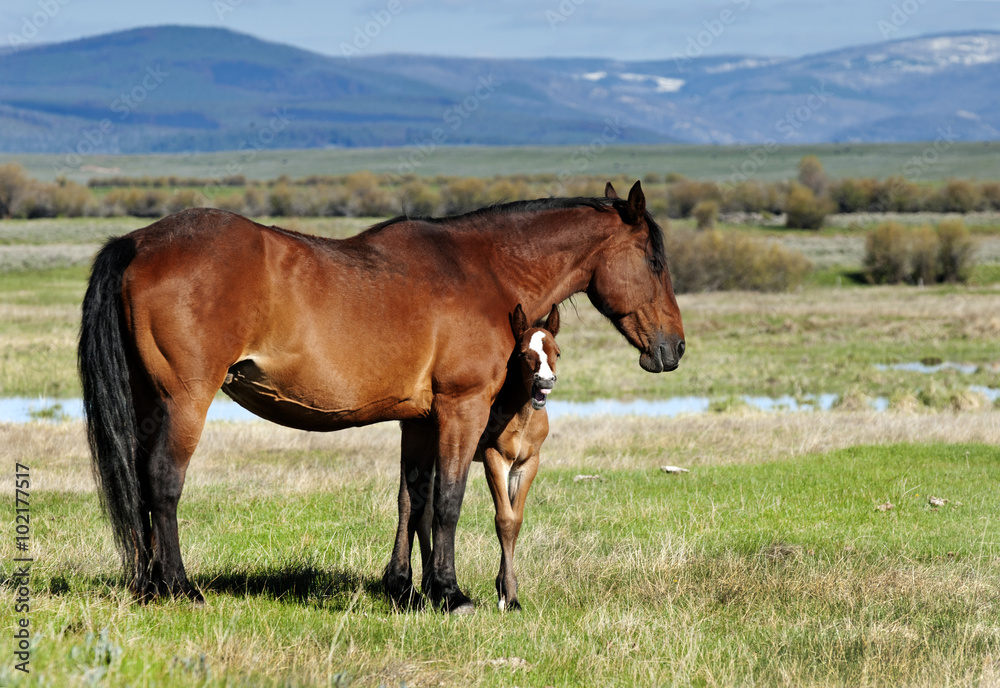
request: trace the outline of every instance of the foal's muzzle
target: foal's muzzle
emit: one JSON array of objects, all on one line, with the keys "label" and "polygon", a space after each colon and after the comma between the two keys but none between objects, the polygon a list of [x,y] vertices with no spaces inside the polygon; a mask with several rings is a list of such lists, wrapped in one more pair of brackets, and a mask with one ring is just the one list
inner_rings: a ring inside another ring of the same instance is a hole
[{"label": "foal's muzzle", "polygon": [[531,404],[533,409],[538,410],[544,408],[546,402],[547,396],[554,387],[557,377],[544,378],[535,373],[531,391]]}]

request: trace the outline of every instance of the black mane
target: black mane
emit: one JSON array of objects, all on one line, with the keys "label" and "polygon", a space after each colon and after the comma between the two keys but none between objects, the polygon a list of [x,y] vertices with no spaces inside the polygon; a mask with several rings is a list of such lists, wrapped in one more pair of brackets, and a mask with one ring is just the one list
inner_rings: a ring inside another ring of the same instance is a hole
[{"label": "black mane", "polygon": [[[401,222],[416,221],[441,225],[448,225],[471,219],[501,217],[518,214],[588,207],[601,212],[617,211],[625,223],[630,223],[627,201],[620,199],[581,197],[551,197],[540,199],[518,201],[492,204],[463,214],[440,217],[412,216],[401,215],[372,226],[368,231],[377,231]],[[661,273],[667,264],[663,231],[647,210],[643,216],[649,231],[649,244],[651,252],[650,264],[655,273]]]}]

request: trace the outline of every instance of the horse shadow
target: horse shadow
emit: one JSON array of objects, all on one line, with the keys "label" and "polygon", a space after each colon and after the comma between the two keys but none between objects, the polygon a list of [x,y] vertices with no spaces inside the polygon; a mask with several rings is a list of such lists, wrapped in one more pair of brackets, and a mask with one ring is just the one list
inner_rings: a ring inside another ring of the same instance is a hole
[{"label": "horse shadow", "polygon": [[[194,574],[190,580],[201,592],[236,597],[251,597],[268,598],[334,610],[346,610],[360,591],[375,599],[384,598],[384,588],[381,578],[348,569],[329,570],[310,565],[289,564],[281,566],[270,566]],[[122,575],[92,576],[74,580],[72,576],[54,575],[47,585],[42,586],[48,594],[59,597],[76,592],[92,591],[112,597],[123,593],[128,588]]]},{"label": "horse shadow", "polygon": [[288,564],[283,566],[226,571],[194,575],[191,579],[193,584],[204,593],[208,592],[239,597],[266,597],[338,610],[347,608],[359,590],[371,596],[384,597],[384,588],[381,578],[362,574],[349,569],[328,570],[309,565]]}]

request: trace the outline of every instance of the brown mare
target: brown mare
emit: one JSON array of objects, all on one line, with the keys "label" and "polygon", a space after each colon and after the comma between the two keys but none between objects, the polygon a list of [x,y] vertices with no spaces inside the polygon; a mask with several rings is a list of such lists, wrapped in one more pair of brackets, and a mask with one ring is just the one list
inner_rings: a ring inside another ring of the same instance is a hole
[{"label": "brown mare", "polygon": [[[501,550],[501,561],[496,583],[500,611],[520,609],[517,593],[517,582],[513,566],[514,549],[522,523],[527,494],[538,470],[540,448],[547,436],[549,427],[545,403],[556,382],[555,367],[560,351],[555,339],[559,329],[559,313],[557,305],[553,306],[544,324],[531,328],[519,303],[511,317],[511,326],[516,345],[509,361],[505,382],[491,410],[490,421],[473,460],[483,463],[495,510],[495,527]],[[417,531],[426,571],[431,551],[430,527],[433,514],[433,501],[429,500]]]},{"label": "brown mare", "polygon": [[434,498],[433,547],[422,590],[440,609],[465,612],[473,605],[458,587],[454,563],[454,540],[469,467],[504,379],[513,341],[508,315],[519,302],[532,323],[552,305],[581,290],[640,353],[640,366],[651,373],[675,369],[684,349],[683,327],[666,265],[662,232],[645,209],[645,198],[637,182],[624,201],[608,186],[604,199],[552,199],[511,203],[445,219],[396,218],[345,240],[327,240],[261,225],[231,213],[209,209],[187,209],[107,243],[96,258],[84,302],[78,355],[89,437],[100,493],[133,589],[140,598],[173,593],[202,598],[188,580],[180,552],[176,511],[189,461],[198,442],[209,405],[219,388],[260,417],[294,428],[326,431],[390,420],[402,421],[398,535],[383,579],[387,595],[400,604],[419,604],[410,564],[413,534],[432,489]]}]

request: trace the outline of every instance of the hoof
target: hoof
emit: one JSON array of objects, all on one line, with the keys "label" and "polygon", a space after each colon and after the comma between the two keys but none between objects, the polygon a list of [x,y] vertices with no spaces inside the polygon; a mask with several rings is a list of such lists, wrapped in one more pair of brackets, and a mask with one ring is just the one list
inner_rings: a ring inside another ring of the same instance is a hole
[{"label": "hoof", "polygon": [[472,600],[460,592],[456,592],[449,596],[443,598],[439,605],[440,610],[455,615],[470,615],[475,613],[475,605]]},{"label": "hoof", "polygon": [[501,612],[521,612],[521,606],[516,598],[512,602],[507,602],[502,596],[498,602],[498,610]]},{"label": "hoof", "polygon": [[410,593],[403,593],[396,595],[390,595],[388,596],[395,610],[404,612],[411,611],[420,611],[424,609],[425,605],[425,598],[415,589],[411,589]]}]

